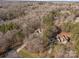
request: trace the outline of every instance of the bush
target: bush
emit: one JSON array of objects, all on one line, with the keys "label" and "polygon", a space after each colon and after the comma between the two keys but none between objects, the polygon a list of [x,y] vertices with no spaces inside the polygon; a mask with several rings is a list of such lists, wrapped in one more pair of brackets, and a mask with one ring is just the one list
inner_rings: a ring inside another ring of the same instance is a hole
[{"label": "bush", "polygon": [[47,42],[48,44],[48,41],[52,40],[50,39],[56,36],[59,31],[58,27],[54,25],[54,23],[55,17],[59,15],[60,14],[56,11],[53,11],[51,12],[46,16],[43,18],[44,30],[43,34],[43,38],[46,44]]},{"label": "bush", "polygon": [[52,16],[50,13],[49,15],[45,16],[43,20],[44,26],[44,30],[45,28],[43,35],[45,37],[42,37],[46,40],[48,40],[48,38],[51,34],[51,29],[53,25],[53,21]]},{"label": "bush", "polygon": [[[54,37],[52,36],[58,33],[58,31],[54,30],[55,28],[58,29],[54,26],[54,22],[56,15],[58,18],[59,13],[57,12],[52,12],[50,13],[46,16],[44,17],[43,21],[44,27],[43,38],[45,42],[46,45],[48,42],[49,39],[50,41],[51,37]],[[78,52],[76,53],[79,53],[79,46],[78,48],[79,42],[79,23],[74,23],[70,21],[63,23],[61,27],[62,31],[69,32],[70,32],[72,36],[71,37],[72,40],[70,41],[74,41],[74,45],[75,45],[73,49],[74,49]],[[54,47],[54,44],[53,45]]]},{"label": "bush", "polygon": [[69,32],[71,32],[72,29],[74,24],[70,22],[66,22],[68,23],[63,23],[63,26],[61,27],[62,31]]},{"label": "bush", "polygon": [[15,49],[19,47],[21,44],[22,46],[25,36],[22,32],[23,31],[18,31],[14,33],[14,35],[11,31],[10,34],[12,33],[13,35],[12,34],[12,38],[10,35],[11,38],[6,38],[6,42],[8,45],[8,49]]},{"label": "bush", "polygon": [[78,34],[79,33],[79,29],[78,26],[79,28],[79,23],[67,22],[68,23],[64,23],[63,26],[62,28],[61,26],[62,31],[70,32],[74,34]]},{"label": "bush", "polygon": [[12,6],[10,9],[10,7],[6,9],[1,9],[0,12],[0,18],[5,21],[7,20],[11,20],[15,18],[19,17],[23,15],[25,15],[24,11],[25,10],[20,7],[16,7],[18,8]]},{"label": "bush", "polygon": [[79,53],[79,23],[78,23],[66,22],[68,23],[63,24],[64,28],[64,31],[70,32],[72,34],[71,39],[72,40],[74,41],[74,48],[76,51],[78,55]]},{"label": "bush", "polygon": [[0,25],[0,31],[4,33],[5,33],[10,30],[17,29],[19,29],[19,26],[15,24],[11,23],[7,24],[4,24]]}]

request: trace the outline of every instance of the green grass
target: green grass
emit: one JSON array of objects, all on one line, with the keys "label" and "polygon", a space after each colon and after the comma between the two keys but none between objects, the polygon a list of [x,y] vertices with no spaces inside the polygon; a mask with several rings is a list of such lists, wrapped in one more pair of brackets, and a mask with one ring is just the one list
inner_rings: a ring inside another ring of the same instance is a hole
[{"label": "green grass", "polygon": [[43,18],[44,29],[45,29],[43,33],[43,38],[46,44],[46,42],[47,42],[49,37],[52,33],[51,30],[53,26],[54,23],[52,22],[54,21],[53,17],[55,13],[54,14],[50,13],[48,15]]},{"label": "green grass", "polygon": [[64,26],[63,30],[64,29],[63,31],[70,32],[72,34],[71,39],[73,42],[74,40],[74,46],[73,50],[74,48],[77,53],[78,56],[79,52],[79,22],[74,24],[75,23],[69,22],[66,23],[62,25]]},{"label": "green grass", "polygon": [[18,54],[22,56],[24,58],[32,58],[39,57],[37,55],[30,52],[25,49],[22,49]]},{"label": "green grass", "polygon": [[[66,32],[70,32],[71,34],[71,40],[75,42],[74,45],[75,45],[73,49],[75,49],[79,55],[79,22],[75,23],[71,22],[73,21],[69,21],[64,23],[63,23],[61,27],[62,31]],[[57,15],[57,17],[61,15],[59,12],[60,11],[53,11],[50,13],[46,16],[45,16],[43,20],[44,28],[45,29],[43,33],[43,38],[45,41],[45,43],[47,43],[49,39],[50,36],[54,34],[51,33],[53,33],[52,29],[54,29],[53,25],[54,27],[54,22],[55,18],[53,17],[56,17]],[[72,14],[76,14],[77,17],[79,12],[77,11],[71,10],[70,12],[72,12]],[[56,48],[58,49],[60,47],[58,45]],[[58,48],[57,48],[57,47],[58,47]]]},{"label": "green grass", "polygon": [[15,24],[11,23],[7,24],[4,24],[0,25],[0,31],[4,33],[5,33],[10,30],[16,29],[20,29],[18,28],[20,27]]}]

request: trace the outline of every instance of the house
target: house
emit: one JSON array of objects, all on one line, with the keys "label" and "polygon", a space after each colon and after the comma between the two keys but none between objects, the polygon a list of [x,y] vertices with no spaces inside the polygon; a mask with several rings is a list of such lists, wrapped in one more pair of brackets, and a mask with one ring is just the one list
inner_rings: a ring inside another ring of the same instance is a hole
[{"label": "house", "polygon": [[59,33],[56,37],[57,41],[62,44],[65,44],[70,41],[71,33],[67,32],[63,32]]}]

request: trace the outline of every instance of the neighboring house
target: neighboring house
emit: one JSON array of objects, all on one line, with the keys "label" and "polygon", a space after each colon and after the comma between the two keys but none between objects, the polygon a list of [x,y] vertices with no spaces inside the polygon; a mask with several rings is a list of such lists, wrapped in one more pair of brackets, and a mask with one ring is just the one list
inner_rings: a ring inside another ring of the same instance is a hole
[{"label": "neighboring house", "polygon": [[65,44],[70,41],[71,34],[68,32],[63,32],[59,33],[56,37],[57,39],[60,44]]}]

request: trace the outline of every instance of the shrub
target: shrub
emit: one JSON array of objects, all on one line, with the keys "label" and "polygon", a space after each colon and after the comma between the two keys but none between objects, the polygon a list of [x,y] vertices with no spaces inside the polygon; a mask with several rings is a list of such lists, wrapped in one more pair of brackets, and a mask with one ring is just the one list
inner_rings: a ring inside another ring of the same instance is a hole
[{"label": "shrub", "polygon": [[43,18],[44,30],[43,34],[43,38],[46,44],[47,42],[48,44],[48,40],[49,40],[54,37],[55,37],[59,30],[57,26],[54,25],[54,23],[55,17],[59,15],[60,14],[56,11],[53,11],[51,12],[46,16]]},{"label": "shrub", "polygon": [[50,13],[49,15],[45,16],[43,20],[44,26],[44,30],[45,28],[43,35],[45,37],[42,37],[46,40],[48,40],[48,38],[51,34],[51,29],[53,25],[53,21],[52,16]]},{"label": "shrub", "polygon": [[23,31],[18,31],[14,33],[11,38],[8,38],[6,39],[8,44],[8,49],[15,49],[19,46],[22,45],[24,40],[25,36],[22,32]]},{"label": "shrub", "polygon": [[22,43],[25,36],[23,32],[22,34],[22,31],[18,31],[20,32],[16,32],[12,39],[17,40],[15,41],[16,43],[21,42]]},{"label": "shrub", "polygon": [[68,22],[64,24],[63,23],[64,29],[64,31],[70,32],[72,34],[71,38],[74,42],[74,48],[76,51],[78,55],[79,53],[79,23],[76,23]]},{"label": "shrub", "polygon": [[61,27],[62,31],[70,32],[74,34],[78,34],[79,33],[79,29],[78,26],[79,28],[79,23],[67,22],[68,23],[64,23],[62,29]]},{"label": "shrub", "polygon": [[13,7],[13,5],[10,9],[10,7],[6,9],[1,9],[0,12],[0,18],[5,21],[7,20],[11,20],[15,18],[19,17],[23,15],[25,15],[24,10],[23,8],[19,7]]},{"label": "shrub", "polygon": [[19,29],[19,26],[15,24],[11,23],[7,24],[4,24],[0,25],[0,31],[4,33],[5,33],[10,30],[17,29]]},{"label": "shrub", "polygon": [[72,32],[71,31],[73,27],[73,23],[69,22],[65,23],[64,22],[62,28],[61,26],[62,31],[68,32]]},{"label": "shrub", "polygon": [[27,21],[26,19],[26,23],[20,24],[20,26],[23,31],[23,34],[24,32],[27,37],[31,34],[35,32],[34,31],[41,27],[41,21],[38,19],[31,19],[33,20],[28,19]]}]

